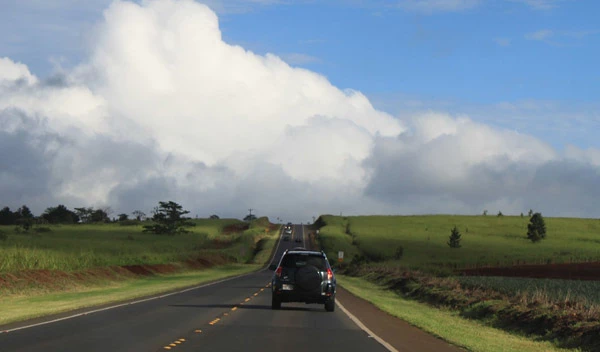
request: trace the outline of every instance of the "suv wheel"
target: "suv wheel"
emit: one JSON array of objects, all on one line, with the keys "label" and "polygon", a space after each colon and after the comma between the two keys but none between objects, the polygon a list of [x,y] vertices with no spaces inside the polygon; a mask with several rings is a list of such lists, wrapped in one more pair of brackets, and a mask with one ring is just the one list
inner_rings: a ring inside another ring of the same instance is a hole
[{"label": "suv wheel", "polygon": [[326,301],[324,307],[325,305],[325,310],[328,312],[334,312],[335,308],[335,298],[331,298],[330,300]]},{"label": "suv wheel", "polygon": [[273,310],[277,310],[281,308],[281,300],[274,294],[272,294],[272,308]]}]

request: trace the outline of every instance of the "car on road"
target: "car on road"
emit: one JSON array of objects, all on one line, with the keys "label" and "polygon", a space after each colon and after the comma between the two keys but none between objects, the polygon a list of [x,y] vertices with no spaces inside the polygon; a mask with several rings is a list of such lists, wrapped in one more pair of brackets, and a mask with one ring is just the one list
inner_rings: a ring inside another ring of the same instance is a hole
[{"label": "car on road", "polygon": [[283,255],[278,265],[272,264],[269,269],[275,270],[271,283],[272,291],[272,309],[280,309],[283,302],[303,302],[309,304],[324,304],[325,310],[329,312],[333,312],[335,308],[336,279],[332,269],[324,252],[313,251],[302,248],[295,248],[292,250],[286,250]]}]

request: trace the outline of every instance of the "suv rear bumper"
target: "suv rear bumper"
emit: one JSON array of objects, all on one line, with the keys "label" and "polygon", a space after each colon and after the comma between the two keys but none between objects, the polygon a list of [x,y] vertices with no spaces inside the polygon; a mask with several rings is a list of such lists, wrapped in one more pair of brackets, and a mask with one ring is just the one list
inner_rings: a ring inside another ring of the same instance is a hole
[{"label": "suv rear bumper", "polygon": [[326,293],[318,295],[311,293],[309,294],[300,292],[288,291],[273,291],[273,294],[279,298],[281,302],[295,302],[312,303],[323,304],[332,299],[334,300],[335,294],[328,294]]},{"label": "suv rear bumper", "polygon": [[277,285],[273,286],[273,295],[278,297],[281,302],[293,302],[316,303],[323,304],[328,301],[335,298],[335,286],[329,282],[324,288],[317,291],[308,292],[304,291],[296,290],[283,290],[279,287]]}]

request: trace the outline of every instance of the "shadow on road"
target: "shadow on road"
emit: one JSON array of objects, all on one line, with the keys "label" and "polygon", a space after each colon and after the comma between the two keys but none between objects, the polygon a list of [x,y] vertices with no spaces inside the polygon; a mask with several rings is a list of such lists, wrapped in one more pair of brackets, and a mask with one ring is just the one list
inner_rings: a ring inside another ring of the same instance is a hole
[{"label": "shadow on road", "polygon": [[[239,309],[262,310],[272,310],[271,305],[263,305],[241,304],[243,305],[235,304],[200,304],[198,305],[170,305],[171,307],[192,308],[225,308],[230,309],[236,307]],[[325,310],[321,308],[311,307],[299,307],[287,306],[283,305],[279,311],[302,311],[321,312],[325,312]]]}]

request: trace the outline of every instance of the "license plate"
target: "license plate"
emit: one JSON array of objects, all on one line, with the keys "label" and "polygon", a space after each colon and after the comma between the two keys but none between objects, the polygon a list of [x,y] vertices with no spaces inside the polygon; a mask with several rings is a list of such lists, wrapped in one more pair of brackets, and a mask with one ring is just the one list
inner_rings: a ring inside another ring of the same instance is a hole
[{"label": "license plate", "polygon": [[293,285],[287,284],[283,284],[282,286],[282,290],[293,290]]}]

